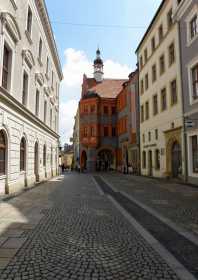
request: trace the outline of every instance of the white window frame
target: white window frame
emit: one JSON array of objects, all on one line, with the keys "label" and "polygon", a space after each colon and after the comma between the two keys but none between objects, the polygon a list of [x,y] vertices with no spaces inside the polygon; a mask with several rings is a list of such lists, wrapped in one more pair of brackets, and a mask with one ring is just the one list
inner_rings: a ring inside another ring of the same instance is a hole
[{"label": "white window frame", "polygon": [[187,65],[188,73],[188,81],[189,91],[189,95],[190,105],[192,105],[198,103],[198,97],[195,101],[193,98],[193,92],[192,77],[192,70],[195,65],[198,64],[198,56],[197,56]]},{"label": "white window frame", "polygon": [[12,39],[7,32],[5,32],[2,39],[2,46],[1,58],[0,60],[2,61],[0,69],[1,69],[0,74],[0,85],[2,86],[3,67],[3,59],[4,51],[4,47],[6,44],[11,53],[11,57],[9,59],[9,69],[10,67],[9,79],[8,84],[9,82],[9,86],[7,90],[12,96],[13,82],[14,73],[15,59],[15,49],[16,45],[15,44],[12,40]]},{"label": "white window frame", "polygon": [[30,84],[30,76],[31,72],[30,74],[31,71],[29,67],[28,66],[24,60],[24,62],[22,67],[22,71],[21,86],[21,92],[23,95],[23,76],[25,71],[28,76],[28,84],[27,91],[27,95],[26,106],[25,104],[26,108],[29,108],[29,100]]},{"label": "white window frame", "polygon": [[198,5],[196,4],[195,4],[188,16],[187,16],[185,20],[186,24],[187,34],[186,33],[187,37],[187,47],[189,47],[198,37],[198,31],[197,34],[193,37],[195,38],[191,38],[191,34],[190,23],[193,18],[197,15],[197,32],[198,30]]},{"label": "white window frame", "polygon": [[187,135],[188,139],[188,163],[189,161],[188,169],[188,173],[190,177],[194,177],[198,178],[198,173],[194,173],[193,170],[192,155],[192,136],[197,136],[198,139],[198,130],[196,129],[197,130],[193,130],[193,131],[188,133]]}]

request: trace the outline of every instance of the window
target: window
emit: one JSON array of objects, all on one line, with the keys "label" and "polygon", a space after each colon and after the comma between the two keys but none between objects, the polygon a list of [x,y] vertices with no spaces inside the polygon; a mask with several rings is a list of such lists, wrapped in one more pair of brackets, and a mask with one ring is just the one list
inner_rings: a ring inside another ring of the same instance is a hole
[{"label": "window", "polygon": [[146,167],[146,153],[147,152],[143,151],[142,156],[142,168],[145,169]]},{"label": "window", "polygon": [[104,114],[108,114],[108,106],[104,106]]},{"label": "window", "polygon": [[40,37],[39,44],[39,56],[38,57],[41,62],[42,52],[42,48],[43,42],[42,44],[42,40]]},{"label": "window", "polygon": [[112,137],[116,137],[116,127],[112,127]]},{"label": "window", "polygon": [[35,113],[38,118],[39,114],[39,108],[40,104],[38,103],[40,103],[39,98],[40,100],[40,94],[38,90],[36,90],[36,96],[35,109]]},{"label": "window", "polygon": [[152,67],[152,82],[155,82],[157,78],[156,64],[155,63]]},{"label": "window", "polygon": [[165,71],[165,58],[163,54],[160,58],[160,75],[162,75]]},{"label": "window", "polygon": [[108,137],[109,135],[108,131],[108,127],[104,127],[104,137]]},{"label": "window", "polygon": [[28,88],[28,76],[26,72],[24,72],[23,77],[23,83],[22,98],[22,103],[23,105],[27,105]]},{"label": "window", "polygon": [[145,89],[147,90],[149,86],[148,73],[145,75]]},{"label": "window", "polygon": [[145,117],[147,121],[149,118],[149,102],[147,101],[145,105],[145,112],[146,116]]},{"label": "window", "polygon": [[114,105],[112,108],[112,115],[115,115],[116,113],[116,107]]},{"label": "window", "polygon": [[158,113],[158,97],[159,96],[155,95],[153,97],[153,115],[157,115]]},{"label": "window", "polygon": [[93,127],[91,127],[91,137],[94,137],[95,135],[95,128]]},{"label": "window", "polygon": [[168,29],[170,29],[173,23],[172,16],[172,9],[170,9],[167,15],[167,21]]},{"label": "window", "polygon": [[196,15],[195,15],[190,22],[190,35],[192,40],[196,35],[198,32],[197,24],[198,18],[198,16]]},{"label": "window", "polygon": [[155,139],[158,140],[158,129],[155,129]]},{"label": "window", "polygon": [[191,137],[192,141],[192,157],[193,171],[194,173],[198,173],[198,146],[197,139],[197,135]]},{"label": "window", "polygon": [[144,82],[145,81],[141,80],[140,85],[141,90],[141,94],[145,93],[144,92]]},{"label": "window", "polygon": [[90,109],[91,113],[95,113],[95,105],[91,105]]},{"label": "window", "polygon": [[54,126],[54,130],[57,131],[57,117],[56,112],[54,118],[55,125]]},{"label": "window", "polygon": [[3,65],[2,82],[2,87],[3,87],[8,90],[9,85],[9,81],[10,77],[9,76],[11,71],[10,70],[10,66],[9,64],[11,53],[7,46],[5,44],[4,48],[3,59]]},{"label": "window", "polygon": [[154,36],[151,40],[151,46],[152,52],[154,52],[156,47],[155,41],[155,37]]},{"label": "window", "polygon": [[163,25],[161,24],[158,30],[159,38],[159,43],[162,41],[163,37]]},{"label": "window", "polygon": [[193,99],[197,99],[198,97],[198,64],[196,64],[192,69],[192,83],[193,95]]},{"label": "window", "polygon": [[148,140],[150,143],[151,139],[151,132],[149,130],[148,135]]},{"label": "window", "polygon": [[51,85],[52,90],[54,87],[54,72],[52,70],[52,74]]},{"label": "window", "polygon": [[88,131],[87,127],[84,127],[84,137],[87,137],[88,135]]},{"label": "window", "polygon": [[140,69],[144,68],[143,67],[143,59],[141,55],[140,57]]},{"label": "window", "polygon": [[161,111],[163,111],[167,109],[167,105],[166,92],[166,88],[165,88],[161,90]]},{"label": "window", "polygon": [[29,6],[28,8],[27,23],[27,30],[30,35],[31,35],[32,27],[32,12]]},{"label": "window", "polygon": [[155,151],[155,169],[158,170],[160,169],[160,152],[157,148]]},{"label": "window", "polygon": [[144,106],[142,104],[141,109],[141,122],[144,122]]},{"label": "window", "polygon": [[6,145],[6,141],[5,136],[3,131],[1,129],[0,134],[0,175],[4,175],[6,170],[6,152],[7,148]]},{"label": "window", "polygon": [[49,58],[47,56],[46,69],[46,74],[48,77],[49,71]]},{"label": "window", "polygon": [[87,115],[88,111],[88,105],[84,105],[84,113],[86,113]]},{"label": "window", "polygon": [[144,51],[144,56],[145,64],[147,62],[148,58],[148,53],[146,48]]},{"label": "window", "polygon": [[143,133],[142,138],[143,143],[145,143],[145,133],[144,135]]},{"label": "window", "polygon": [[46,145],[44,145],[43,148],[43,166],[46,167]]},{"label": "window", "polygon": [[173,42],[169,47],[169,66],[171,66],[175,61],[175,46]]},{"label": "window", "polygon": [[46,123],[47,113],[47,102],[45,99],[44,104],[44,123]]},{"label": "window", "polygon": [[177,103],[177,85],[176,80],[173,80],[171,83],[171,87],[170,85],[171,89],[171,105],[173,105]]},{"label": "window", "polygon": [[20,145],[20,171],[25,171],[25,165],[26,149],[26,142],[24,136],[21,140]]},{"label": "window", "polygon": [[52,107],[50,110],[50,126],[52,129],[52,114],[53,116]]}]

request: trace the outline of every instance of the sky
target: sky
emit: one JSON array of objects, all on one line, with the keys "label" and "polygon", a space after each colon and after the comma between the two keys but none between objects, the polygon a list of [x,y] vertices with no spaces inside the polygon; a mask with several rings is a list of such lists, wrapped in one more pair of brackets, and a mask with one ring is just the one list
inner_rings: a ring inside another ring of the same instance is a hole
[{"label": "sky", "polygon": [[160,4],[161,0],[142,0],[138,1],[130,0],[56,0],[45,0],[48,10],[63,70],[64,78],[61,84],[60,91],[60,119],[59,126],[60,128],[61,144],[68,143],[73,131],[74,119],[81,93],[81,88],[83,73],[90,77],[93,77],[93,60],[95,59],[97,46],[99,46],[104,64],[104,78],[127,78],[129,73],[135,69],[136,65],[136,58],[135,51],[157,9]]}]

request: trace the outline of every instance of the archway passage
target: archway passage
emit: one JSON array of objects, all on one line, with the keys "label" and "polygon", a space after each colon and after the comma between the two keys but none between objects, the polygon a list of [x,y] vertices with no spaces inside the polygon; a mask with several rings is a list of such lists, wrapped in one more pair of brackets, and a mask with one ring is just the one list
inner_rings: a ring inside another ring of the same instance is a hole
[{"label": "archway passage", "polygon": [[34,172],[36,180],[37,183],[39,180],[39,158],[38,151],[39,153],[38,148],[38,142],[35,143],[34,152]]},{"label": "archway passage", "polygon": [[177,178],[181,172],[182,164],[181,148],[180,144],[176,141],[175,141],[172,146],[171,157],[172,155],[172,176],[175,178]]},{"label": "archway passage", "polygon": [[105,150],[101,150],[98,154],[97,159],[97,171],[109,171],[113,169],[114,160],[114,156],[112,151],[107,149],[103,149]]},{"label": "archway passage", "polygon": [[81,155],[81,170],[86,170],[87,168],[87,155],[85,151],[83,151]]}]

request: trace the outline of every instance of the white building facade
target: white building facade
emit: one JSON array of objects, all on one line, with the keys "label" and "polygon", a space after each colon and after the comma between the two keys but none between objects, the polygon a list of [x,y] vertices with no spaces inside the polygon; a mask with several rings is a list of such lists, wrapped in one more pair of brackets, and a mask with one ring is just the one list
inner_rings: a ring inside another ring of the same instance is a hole
[{"label": "white building facade", "polygon": [[142,175],[158,177],[183,177],[184,173],[184,164],[185,160],[183,154],[183,115],[180,62],[179,41],[179,33],[178,24],[173,21],[172,16],[174,5],[174,0],[163,0],[161,4],[145,34],[137,49],[137,53],[139,65],[140,124],[141,158],[141,171]]},{"label": "white building facade", "polygon": [[63,77],[59,59],[53,34],[44,0],[7,0],[0,3],[0,194],[16,192],[26,187],[31,186],[40,181],[46,180],[58,173],[58,153],[59,139],[58,130],[59,108],[59,84]]}]

